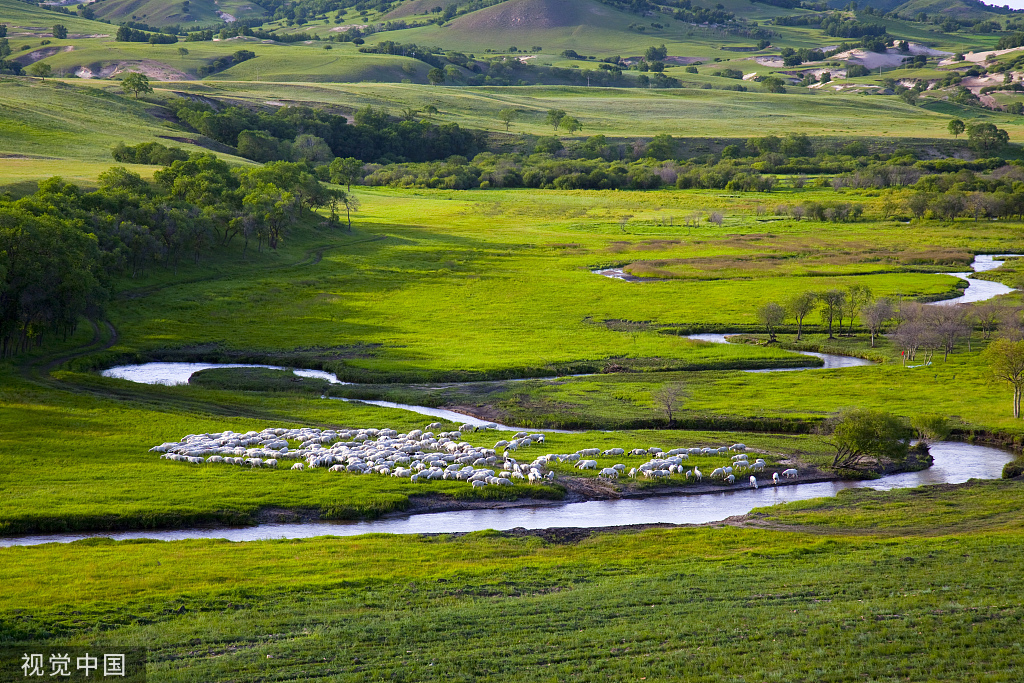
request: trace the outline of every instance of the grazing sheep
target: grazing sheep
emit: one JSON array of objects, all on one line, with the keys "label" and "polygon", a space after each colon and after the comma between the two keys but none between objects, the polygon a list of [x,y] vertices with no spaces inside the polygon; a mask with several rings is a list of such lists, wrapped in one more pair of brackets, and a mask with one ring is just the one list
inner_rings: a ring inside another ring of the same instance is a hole
[{"label": "grazing sheep", "polygon": [[582,460],[576,464],[575,467],[582,470],[588,470],[597,468],[597,464],[596,460]]},{"label": "grazing sheep", "polygon": [[726,482],[729,484],[734,484],[736,480],[736,479],[735,475],[731,474],[726,478]]},{"label": "grazing sheep", "polygon": [[619,475],[619,471],[613,468],[603,468],[598,475],[599,477],[613,479],[617,479]]},{"label": "grazing sheep", "polygon": [[773,480],[773,485],[778,485],[780,481],[779,475],[778,472],[774,472],[772,476]]},{"label": "grazing sheep", "polygon": [[628,474],[629,478],[634,478],[637,476],[638,470],[635,468],[631,468]]},{"label": "grazing sheep", "polygon": [[624,455],[625,451],[621,448],[613,448],[603,452],[602,455],[609,456],[615,456]]},{"label": "grazing sheep", "polygon": [[759,488],[758,487],[757,481],[755,477],[755,476],[751,475],[749,479],[750,483],[750,485],[755,489]]},{"label": "grazing sheep", "polygon": [[695,478],[698,482],[702,481],[702,473],[699,469],[695,467],[693,470],[693,474]]},{"label": "grazing sheep", "polygon": [[304,470],[305,467],[303,463],[294,463],[290,469],[293,470],[297,470],[299,471]]},{"label": "grazing sheep", "polygon": [[798,477],[798,470],[791,468],[783,471],[782,476],[786,478],[794,478],[794,479]]}]

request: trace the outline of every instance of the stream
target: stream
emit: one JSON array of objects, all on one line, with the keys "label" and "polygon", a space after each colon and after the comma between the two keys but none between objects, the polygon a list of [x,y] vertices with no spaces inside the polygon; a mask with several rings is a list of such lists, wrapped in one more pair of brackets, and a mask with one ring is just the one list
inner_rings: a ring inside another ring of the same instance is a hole
[{"label": "stream", "polygon": [[743,485],[713,493],[672,495],[582,502],[569,504],[553,503],[514,507],[479,509],[409,515],[397,514],[370,521],[350,522],[323,521],[289,524],[265,524],[253,527],[79,533],[40,535],[0,538],[0,547],[18,546],[57,542],[65,543],[92,537],[107,537],[116,540],[147,538],[167,541],[208,538],[242,541],[307,538],[326,535],[347,536],[371,533],[411,534],[468,532],[489,529],[576,527],[590,528],[652,523],[699,524],[720,521],[731,516],[747,514],[753,508],[820,497],[830,497],[847,488],[866,487],[885,490],[943,483],[961,483],[971,479],[994,479],[1000,477],[1003,465],[1015,458],[1012,454],[994,448],[955,442],[935,442],[929,447],[935,464],[924,471],[896,474],[869,481],[840,481],[773,486],[765,482],[756,490]]}]

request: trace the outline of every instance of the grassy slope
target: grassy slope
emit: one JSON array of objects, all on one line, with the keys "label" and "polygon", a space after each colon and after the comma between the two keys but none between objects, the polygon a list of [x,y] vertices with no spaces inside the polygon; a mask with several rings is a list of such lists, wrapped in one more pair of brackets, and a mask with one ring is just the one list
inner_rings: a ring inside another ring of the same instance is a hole
[{"label": "grassy slope", "polygon": [[[97,646],[128,642],[149,647],[150,677],[161,681],[256,680],[287,678],[502,681],[513,680],[685,680],[689,681],[1020,680],[1024,663],[1018,640],[1024,611],[1014,597],[1016,579],[1024,568],[1019,517],[1005,514],[1022,503],[1020,483],[1006,481],[951,494],[930,488],[882,495],[864,491],[840,497],[845,513],[837,526],[820,516],[837,502],[811,501],[768,513],[790,525],[812,524],[817,534],[726,528],[675,529],[599,535],[566,544],[480,532],[459,538],[373,536],[234,544],[212,540],[162,543],[96,541],[0,550],[0,580],[20,588],[0,598],[0,622],[14,642],[35,638]],[[876,518],[899,519],[903,538],[874,535]],[[971,499],[970,521],[952,516],[963,492]]]},{"label": "grassy slope", "polygon": [[197,24],[207,26],[222,23],[220,12],[229,13],[237,19],[251,19],[266,15],[258,3],[241,0],[191,0],[188,13],[184,11],[182,1],[170,2],[166,0],[103,0],[93,5],[97,18],[107,20],[116,25],[124,21],[135,20],[154,26],[180,25],[184,27]]},{"label": "grassy slope", "polygon": [[54,23],[64,25],[68,30],[71,37],[78,35],[112,35],[116,29],[105,23],[81,18],[74,14],[67,15],[15,0],[0,0],[0,23],[8,24],[8,37],[13,47],[17,45],[16,38],[37,37],[43,34],[49,34]]}]

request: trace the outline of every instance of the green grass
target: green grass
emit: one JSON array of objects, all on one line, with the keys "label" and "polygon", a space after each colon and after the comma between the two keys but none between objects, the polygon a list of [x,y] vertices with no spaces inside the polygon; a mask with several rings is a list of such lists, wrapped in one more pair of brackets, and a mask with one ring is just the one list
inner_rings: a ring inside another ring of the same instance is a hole
[{"label": "green grass", "polygon": [[[921,488],[913,493],[879,494],[859,492],[841,497],[853,515],[883,510],[926,528],[897,539],[858,525],[835,534],[707,527],[564,537],[569,543],[483,532],[458,537],[401,537],[385,535],[244,543],[218,541],[144,542],[95,541],[0,549],[0,580],[19,589],[0,595],[0,619],[8,639],[104,646],[125,642],[149,648],[149,678],[160,681],[254,680],[325,677],[335,680],[685,680],[689,681],[1020,680],[1024,662],[1018,639],[1024,612],[1014,595],[1024,562],[1019,543],[1019,520],[1007,517],[1001,530],[984,521],[968,535],[942,535],[964,524],[931,515],[934,506],[959,500]],[[1006,483],[967,490],[983,506],[1020,502],[1020,483]],[[791,524],[816,520],[813,502],[772,512]]]},{"label": "green grass", "polygon": [[122,22],[134,20],[146,23],[152,26],[180,25],[186,28],[193,25],[209,26],[222,23],[220,12],[231,14],[236,19],[254,19],[266,15],[257,3],[246,3],[242,0],[224,0],[215,2],[210,0],[192,0],[189,4],[189,11],[185,13],[181,2],[168,2],[161,0],[105,0],[93,6],[97,18],[107,20],[116,25]]}]

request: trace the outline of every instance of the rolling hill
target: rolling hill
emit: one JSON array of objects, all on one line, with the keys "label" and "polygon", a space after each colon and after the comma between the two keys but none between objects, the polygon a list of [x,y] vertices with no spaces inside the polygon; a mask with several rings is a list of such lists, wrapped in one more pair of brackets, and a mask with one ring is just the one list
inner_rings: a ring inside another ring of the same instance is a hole
[{"label": "rolling hill", "polygon": [[161,0],[97,0],[91,6],[97,18],[107,20],[115,24],[132,20],[158,27],[176,25],[186,26],[193,25],[211,25],[226,21],[233,21],[237,19],[261,17],[266,15],[266,11],[256,2],[248,0],[179,0],[175,1]]}]

